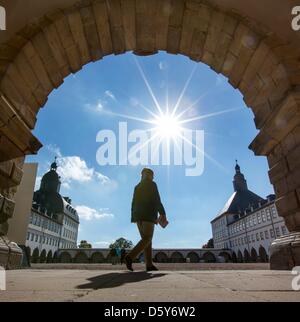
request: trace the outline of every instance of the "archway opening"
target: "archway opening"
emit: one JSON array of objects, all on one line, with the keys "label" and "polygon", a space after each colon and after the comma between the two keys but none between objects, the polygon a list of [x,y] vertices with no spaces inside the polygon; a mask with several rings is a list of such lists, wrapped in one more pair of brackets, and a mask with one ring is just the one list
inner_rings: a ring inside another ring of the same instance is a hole
[{"label": "archway opening", "polygon": [[[247,134],[238,152],[252,169],[254,157],[245,147],[256,131],[251,124],[251,113],[246,108],[239,93],[233,90],[225,78],[209,70],[207,66],[190,61],[183,56],[173,56],[163,53],[157,55],[144,58],[137,58],[131,54],[114,57],[107,57],[106,61],[87,66],[77,74],[65,80],[65,84],[50,96],[46,109],[39,114],[39,122],[35,131],[39,137],[45,138],[45,146],[38,157],[44,167],[40,169],[39,178],[46,171],[50,160],[57,156],[58,170],[62,180],[61,190],[64,196],[69,194],[75,202],[74,207],[78,212],[81,219],[81,224],[87,226],[86,234],[79,233],[79,240],[89,240],[96,245],[99,231],[95,229],[95,224],[106,234],[107,225],[101,225],[101,221],[113,225],[116,217],[112,209],[119,213],[128,208],[131,202],[133,188],[139,179],[141,168],[147,164],[135,165],[135,173],[131,168],[99,165],[97,161],[98,145],[96,142],[100,127],[118,133],[120,122],[127,122],[128,128],[139,130],[147,128],[154,114],[159,113],[159,108],[171,111],[177,109],[179,114],[185,116],[181,121],[189,124],[195,122],[190,129],[194,131],[205,129],[207,123],[216,133],[210,132],[207,128],[206,144],[209,148],[204,159],[205,168],[203,173],[195,178],[186,176],[187,167],[183,164],[178,167],[173,164],[165,166],[154,166],[160,191],[170,193],[164,198],[169,212],[176,215],[173,222],[176,232],[162,237],[169,248],[180,248],[187,247],[170,236],[179,235],[189,238],[194,235],[195,241],[190,242],[190,247],[195,248],[210,238],[210,216],[204,219],[206,225],[192,225],[181,214],[188,211],[191,219],[199,220],[198,211],[203,205],[202,200],[211,200],[215,194],[217,184],[232,184],[227,175],[233,170],[236,151],[231,141],[240,141],[240,130]],[[266,177],[267,167],[265,160],[258,160],[260,168],[256,175]],[[171,202],[172,198],[188,200],[179,206]],[[187,186],[192,182],[190,190],[175,185],[179,180]],[[208,180],[215,183],[209,192],[205,184]],[[216,151],[220,149],[223,161],[209,150]],[[115,69],[122,72],[117,78],[110,72]],[[211,208],[211,214],[219,212],[220,206]],[[118,193],[126,198],[119,206]],[[79,119],[82,125],[79,133],[75,125]],[[126,217],[121,220],[122,225],[130,225]],[[111,244],[111,240],[106,240],[105,245]],[[217,135],[217,128],[221,128],[221,133]],[[199,92],[199,83],[204,86]],[[233,128],[228,136],[228,127]],[[193,255],[193,260],[198,261],[198,257]],[[165,136],[160,127],[159,134]],[[128,238],[136,240],[136,235]],[[151,75],[152,69],[157,71]],[[247,121],[248,127],[242,123]],[[55,123],[55,131],[51,128]],[[158,125],[150,124],[150,128]],[[227,136],[227,144],[223,143]],[[206,178],[202,184],[202,176]],[[95,81],[89,80],[95,76]],[[222,106],[224,100],[228,103]],[[170,78],[174,81],[167,83]],[[226,197],[228,192],[223,192]]]},{"label": "archway opening", "polygon": [[[44,105],[50,92],[62,84],[63,79],[71,73],[75,73],[84,65],[92,61],[96,61],[109,54],[120,54],[130,50],[139,55],[153,54],[161,50],[177,54],[183,54],[198,62],[202,61],[229,78],[231,84],[242,92],[246,103],[254,110],[256,127],[261,130],[251,147],[257,155],[269,156],[270,174],[271,181],[275,185],[278,199],[277,203],[290,231],[299,231],[299,181],[294,182],[286,189],[282,189],[282,183],[288,175],[293,178],[299,169],[299,159],[299,141],[295,139],[299,134],[299,127],[297,90],[299,81],[298,50],[293,51],[292,36],[284,46],[278,35],[278,28],[270,25],[266,28],[251,19],[245,19],[242,10],[235,10],[233,15],[231,8],[212,6],[209,2],[163,1],[133,2],[124,0],[121,5],[112,5],[108,2],[90,1],[77,3],[74,7],[48,12],[49,8],[39,11],[44,17],[31,17],[34,23],[30,23],[21,30],[21,25],[12,32],[16,36],[4,44],[5,58],[2,63],[3,76],[1,82],[1,100],[6,120],[13,116],[14,122],[1,137],[1,161],[9,162],[3,168],[8,169],[15,168],[14,172],[19,173],[22,166],[24,153],[35,153],[41,145],[29,132],[34,127],[36,112]],[[9,170],[4,176],[5,185],[0,192],[7,198],[12,200],[21,175],[15,183]],[[6,235],[7,231],[6,219],[0,226],[1,235]]]},{"label": "archway opening", "polygon": [[257,252],[254,248],[252,248],[251,253],[251,261],[255,263],[256,262],[258,261],[258,257]]},{"label": "archway opening", "polygon": [[200,259],[199,255],[195,252],[190,252],[189,254],[188,252],[187,258],[189,258],[190,263],[199,263]]},{"label": "archway opening", "polygon": [[156,254],[154,258],[155,262],[160,263],[167,263],[169,260],[167,254],[163,252],[160,252]]},{"label": "archway opening", "polygon": [[216,258],[214,254],[210,252],[206,252],[203,256],[203,259],[205,263],[214,263],[216,262]]}]

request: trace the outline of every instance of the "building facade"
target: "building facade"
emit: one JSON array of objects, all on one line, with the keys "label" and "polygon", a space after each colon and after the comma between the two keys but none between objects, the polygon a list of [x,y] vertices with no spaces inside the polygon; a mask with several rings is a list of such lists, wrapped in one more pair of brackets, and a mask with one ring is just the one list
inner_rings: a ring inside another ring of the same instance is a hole
[{"label": "building facade", "polygon": [[216,248],[228,249],[232,251],[232,260],[239,262],[256,262],[258,261],[265,262],[269,261],[270,249],[271,243],[277,238],[288,234],[289,233],[282,217],[279,216],[275,205],[275,196],[271,195],[264,199],[248,189],[247,182],[238,164],[235,169],[236,171],[233,182],[234,188],[234,192],[227,202],[222,210],[215,219],[211,222],[214,244]]},{"label": "building facade", "polygon": [[61,182],[57,170],[57,164],[55,161],[51,166],[50,171],[44,175],[41,181],[40,189],[34,193],[31,211],[26,240],[26,246],[33,262],[39,261],[44,262],[51,262],[57,255],[59,249],[73,249],[77,247],[77,242],[79,223],[79,217],[76,210],[72,207],[70,198],[61,196],[60,191]]}]

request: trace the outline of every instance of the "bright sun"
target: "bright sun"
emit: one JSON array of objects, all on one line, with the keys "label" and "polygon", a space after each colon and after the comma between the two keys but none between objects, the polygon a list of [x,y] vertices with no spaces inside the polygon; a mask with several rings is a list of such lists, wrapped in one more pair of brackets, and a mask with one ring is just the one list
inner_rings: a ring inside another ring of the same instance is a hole
[{"label": "bright sun", "polygon": [[162,138],[173,139],[179,136],[182,130],[180,126],[180,121],[179,123],[178,117],[176,117],[168,113],[166,113],[161,115],[153,122],[155,125],[155,131],[156,129],[158,135]]}]

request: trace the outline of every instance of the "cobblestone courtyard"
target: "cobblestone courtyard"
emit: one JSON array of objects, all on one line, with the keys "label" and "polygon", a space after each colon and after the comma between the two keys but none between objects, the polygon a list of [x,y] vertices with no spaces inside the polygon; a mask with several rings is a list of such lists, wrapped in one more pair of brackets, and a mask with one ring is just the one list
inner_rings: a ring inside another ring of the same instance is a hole
[{"label": "cobblestone courtyard", "polygon": [[53,269],[44,269],[42,264],[31,269],[10,271],[7,272],[7,291],[0,291],[0,301],[79,301],[120,302],[147,301],[155,302],[200,301],[300,301],[300,292],[292,291],[292,281],[294,277],[289,271],[269,271],[266,265],[247,264],[229,265],[222,264],[218,265],[198,265],[198,267],[179,264],[175,265],[160,264],[161,271],[153,274],[144,272],[141,265],[136,266],[137,272],[131,273],[117,267],[102,265],[82,267],[72,265],[67,268],[60,265],[58,270],[54,265],[47,267]]}]

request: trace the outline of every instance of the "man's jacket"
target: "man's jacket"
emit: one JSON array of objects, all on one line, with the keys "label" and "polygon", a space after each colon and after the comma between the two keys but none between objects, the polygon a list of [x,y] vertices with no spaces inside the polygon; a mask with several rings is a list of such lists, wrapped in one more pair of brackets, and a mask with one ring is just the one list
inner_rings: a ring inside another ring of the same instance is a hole
[{"label": "man's jacket", "polygon": [[161,215],[165,215],[165,210],[162,204],[156,183],[148,179],[144,179],[135,187],[133,199],[132,204],[132,222],[135,223],[139,221],[143,221],[156,223],[158,217],[158,213]]}]

